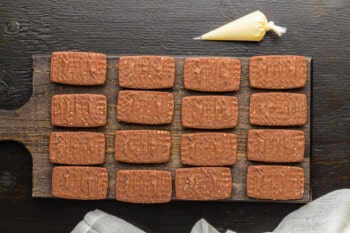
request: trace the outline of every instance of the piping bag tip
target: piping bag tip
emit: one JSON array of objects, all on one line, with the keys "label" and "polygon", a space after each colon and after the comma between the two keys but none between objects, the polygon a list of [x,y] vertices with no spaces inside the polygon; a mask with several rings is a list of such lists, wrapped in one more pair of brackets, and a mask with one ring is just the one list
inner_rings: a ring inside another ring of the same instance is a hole
[{"label": "piping bag tip", "polygon": [[192,38],[195,40],[202,40],[202,36],[197,36],[199,37]]}]

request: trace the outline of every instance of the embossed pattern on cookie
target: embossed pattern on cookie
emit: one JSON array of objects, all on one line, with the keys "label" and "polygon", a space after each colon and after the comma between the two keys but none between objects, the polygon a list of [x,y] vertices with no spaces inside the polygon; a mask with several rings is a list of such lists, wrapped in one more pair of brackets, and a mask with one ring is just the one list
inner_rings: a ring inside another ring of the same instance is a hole
[{"label": "embossed pattern on cookie", "polygon": [[52,177],[52,195],[55,197],[70,199],[93,200],[106,199],[107,195],[108,185],[108,172],[106,168],[94,167],[72,166],[57,166],[53,168]]},{"label": "embossed pattern on cookie", "polygon": [[51,132],[50,137],[49,151],[50,159],[51,163],[63,164],[76,165],[84,165],[103,164],[105,157],[105,137],[103,133],[85,132]]},{"label": "embossed pattern on cookie", "polygon": [[230,133],[188,133],[182,135],[181,144],[181,163],[183,164],[199,166],[222,166],[231,165],[235,164],[237,156],[237,138],[236,134]]},{"label": "embossed pattern on cookie", "polygon": [[132,163],[160,163],[169,161],[170,157],[171,149],[171,137],[170,132],[166,131],[156,130],[118,130],[115,135],[115,159],[118,161]]},{"label": "embossed pattern on cookie", "polygon": [[146,91],[128,91],[124,90],[119,92],[118,98],[117,111],[117,119],[124,122],[142,124],[167,124],[171,123],[173,119],[174,105],[174,94],[166,92]]},{"label": "embossed pattern on cookie", "polygon": [[200,167],[198,168],[180,168],[176,170],[175,184],[176,194],[176,198],[180,200],[216,200],[227,199],[231,197],[232,193],[232,180],[231,171],[229,168],[219,167]]},{"label": "embossed pattern on cookie", "polygon": [[305,139],[304,132],[299,130],[281,130],[258,129],[254,130],[249,130],[248,135],[247,154],[247,158],[250,160],[264,162],[274,162],[278,163],[285,162],[299,162],[303,161],[304,157],[305,143]]},{"label": "embossed pattern on cookie", "polygon": [[171,201],[172,191],[172,182],[171,173],[167,171],[151,170],[119,170],[116,175],[116,199],[120,201],[135,203],[166,203]]},{"label": "embossed pattern on cookie", "polygon": [[306,68],[306,58],[301,56],[291,56],[275,55],[273,56],[259,56],[251,57],[250,60],[249,78],[251,87],[265,89],[287,89],[300,88],[305,86],[307,77]]},{"label": "embossed pattern on cookie", "polygon": [[107,60],[106,55],[99,53],[77,52],[53,52],[51,58],[50,79],[52,82],[65,84],[76,85],[101,85],[105,83],[106,79],[106,66]]},{"label": "embossed pattern on cookie", "polygon": [[210,92],[220,92],[235,91],[239,90],[241,69],[239,60],[230,58],[217,58],[208,57],[204,58],[186,58],[184,66],[184,87],[189,90],[203,91]]},{"label": "embossed pattern on cookie", "polygon": [[187,128],[210,129],[219,129],[232,128],[236,127],[238,119],[238,101],[236,97],[230,96],[187,96],[182,99],[182,125]]},{"label": "embossed pattern on cookie", "polygon": [[174,86],[175,78],[175,60],[173,57],[159,56],[124,56],[119,59],[118,75],[119,85],[122,87],[137,89],[155,89],[170,88]]},{"label": "embossed pattern on cookie", "polygon": [[308,113],[307,99],[306,95],[297,93],[275,92],[269,93],[256,93],[251,95],[250,102],[250,124],[269,126],[283,126],[304,125],[307,120],[307,111]]},{"label": "embossed pattern on cookie", "polygon": [[284,166],[264,165],[257,165],[255,166],[249,166],[247,174],[247,196],[253,198],[263,199],[280,200],[286,200],[301,199],[303,195],[304,191],[304,170],[299,167]]},{"label": "embossed pattern on cookie", "polygon": [[107,112],[107,101],[105,95],[87,94],[63,94],[61,95],[55,95],[52,97],[51,114],[51,118],[52,124],[56,126],[71,127],[94,127],[103,126],[106,124]]}]

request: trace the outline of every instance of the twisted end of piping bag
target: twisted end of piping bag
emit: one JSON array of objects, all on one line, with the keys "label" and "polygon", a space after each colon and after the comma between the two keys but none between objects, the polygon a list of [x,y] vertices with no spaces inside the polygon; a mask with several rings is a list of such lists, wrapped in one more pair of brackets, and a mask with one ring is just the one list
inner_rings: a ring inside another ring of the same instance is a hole
[{"label": "twisted end of piping bag", "polygon": [[275,25],[273,21],[269,21],[267,25],[266,30],[268,31],[272,30],[274,32],[280,37],[285,33],[286,33],[287,29],[286,27],[279,26]]}]

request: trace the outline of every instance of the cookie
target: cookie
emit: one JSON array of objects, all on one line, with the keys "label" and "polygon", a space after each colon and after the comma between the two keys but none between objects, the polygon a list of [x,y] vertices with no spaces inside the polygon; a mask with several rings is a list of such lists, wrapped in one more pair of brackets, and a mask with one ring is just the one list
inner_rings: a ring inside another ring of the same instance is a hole
[{"label": "cookie", "polygon": [[166,131],[156,130],[118,130],[115,135],[115,159],[120,162],[137,163],[161,163],[169,161],[170,157],[171,149],[171,137],[170,132]]},{"label": "cookie", "polygon": [[173,57],[159,56],[122,56],[119,60],[118,71],[118,75],[119,85],[122,87],[136,89],[155,89],[170,88],[174,86],[175,78],[175,60]]},{"label": "cookie", "polygon": [[193,90],[207,92],[219,92],[236,91],[239,89],[240,81],[241,70],[240,61],[236,59],[228,58],[217,58],[208,57],[204,58],[186,58],[184,66],[184,87],[189,90]]},{"label": "cookie", "polygon": [[52,177],[52,196],[61,198],[70,199],[93,200],[106,199],[107,195],[108,187],[108,172],[106,168],[94,167],[72,166],[58,166],[53,168]]},{"label": "cookie", "polygon": [[151,170],[119,170],[116,175],[116,199],[120,201],[134,203],[166,203],[171,201],[172,191],[172,182],[171,173],[167,171]]},{"label": "cookie", "polygon": [[307,99],[306,95],[297,93],[277,92],[272,92],[270,93],[256,93],[251,95],[250,102],[250,123],[255,125],[272,126],[288,126],[303,125],[306,123],[307,119],[308,108],[307,103]]},{"label": "cookie", "polygon": [[236,97],[230,96],[187,96],[182,99],[182,125],[187,128],[210,129],[219,129],[232,128],[236,127],[238,119],[238,101]]},{"label": "cookie", "polygon": [[247,196],[253,198],[261,199],[280,200],[290,200],[301,199],[303,195],[304,191],[304,173],[303,169],[299,167],[285,166],[263,165],[259,165],[255,166],[249,166],[247,174]]},{"label": "cookie", "polygon": [[61,95],[55,95],[52,97],[51,114],[51,118],[52,124],[56,126],[71,127],[94,127],[103,126],[106,124],[107,112],[107,100],[104,95],[90,94],[63,94]]},{"label": "cookie", "polygon": [[277,55],[273,56],[256,56],[250,58],[250,63],[249,74],[250,86],[254,88],[267,89],[287,89],[300,88],[305,86],[307,77],[306,66],[306,58],[301,56],[292,56]]},{"label": "cookie", "polygon": [[76,85],[101,85],[105,83],[106,79],[106,74],[107,60],[106,55],[99,53],[77,52],[53,52],[51,58],[50,79],[52,82],[65,84]]},{"label": "cookie", "polygon": [[171,123],[173,119],[174,109],[174,94],[166,92],[146,91],[128,91],[124,90],[119,92],[118,98],[117,111],[117,119],[124,122],[140,124],[149,124],[153,125],[162,124],[167,124]]},{"label": "cookie", "polygon": [[230,133],[188,133],[182,135],[181,142],[181,164],[200,166],[222,166],[231,165],[235,164],[237,156],[237,138],[236,134]]},{"label": "cookie", "polygon": [[105,159],[105,137],[103,133],[85,132],[51,132],[50,137],[49,152],[50,158],[50,162],[59,164],[76,165],[88,165],[103,164]]},{"label": "cookie", "polygon": [[176,193],[176,198],[180,200],[216,200],[227,199],[231,197],[232,193],[232,180],[231,171],[229,168],[217,167],[200,167],[198,168],[182,168],[176,169],[175,185]]},{"label": "cookie", "polygon": [[254,130],[249,130],[248,134],[247,153],[247,158],[250,160],[264,162],[282,163],[285,162],[299,162],[303,161],[304,157],[305,143],[305,139],[304,132],[299,130],[281,130],[259,129]]}]

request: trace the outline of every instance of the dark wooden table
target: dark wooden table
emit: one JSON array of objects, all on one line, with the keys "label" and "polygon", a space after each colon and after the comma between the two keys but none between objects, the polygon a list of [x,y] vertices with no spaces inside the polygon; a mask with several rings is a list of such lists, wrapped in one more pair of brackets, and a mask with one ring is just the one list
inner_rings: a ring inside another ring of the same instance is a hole
[{"label": "dark wooden table", "polygon": [[[312,119],[312,145],[311,180],[314,199],[333,190],[350,187],[350,26],[348,18],[350,14],[350,2],[345,0],[321,1],[284,1],[276,2],[258,1],[182,1],[99,1],[46,1],[2,0],[0,6],[0,112],[18,108],[28,100],[32,93],[32,54],[45,53],[60,50],[72,50],[93,51],[111,54],[146,54],[193,55],[247,56],[269,54],[293,54],[313,57]],[[0,232],[69,232],[84,215],[88,211],[98,208],[125,219],[149,232],[189,232],[192,226],[199,218],[204,217],[221,231],[228,228],[241,232],[255,232],[272,230],[284,216],[301,206],[301,204],[216,202],[175,202],[159,205],[137,205],[111,201],[75,201],[56,199],[33,199],[31,195],[32,163],[30,153],[18,142],[0,141]],[[192,38],[258,8],[279,25],[288,27],[288,33],[281,39],[269,32],[261,43],[236,42],[209,42],[192,40]]]}]

